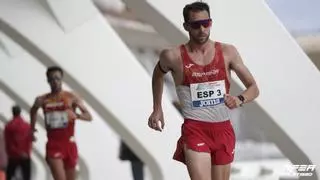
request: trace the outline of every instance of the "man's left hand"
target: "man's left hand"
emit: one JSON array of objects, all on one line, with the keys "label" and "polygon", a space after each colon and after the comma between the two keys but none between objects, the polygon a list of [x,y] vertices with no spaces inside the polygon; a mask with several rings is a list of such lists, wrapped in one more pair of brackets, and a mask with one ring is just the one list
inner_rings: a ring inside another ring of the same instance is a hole
[{"label": "man's left hand", "polygon": [[224,100],[226,105],[229,109],[233,109],[239,107],[242,102],[241,102],[239,98],[235,96],[231,96],[230,94],[226,94],[224,97]]}]

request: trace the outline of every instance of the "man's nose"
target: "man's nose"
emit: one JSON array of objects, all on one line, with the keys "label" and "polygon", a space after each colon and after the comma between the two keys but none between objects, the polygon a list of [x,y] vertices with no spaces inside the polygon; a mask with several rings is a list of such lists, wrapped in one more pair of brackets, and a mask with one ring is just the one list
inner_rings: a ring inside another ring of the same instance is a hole
[{"label": "man's nose", "polygon": [[203,32],[207,29],[202,25],[200,25],[200,31]]}]

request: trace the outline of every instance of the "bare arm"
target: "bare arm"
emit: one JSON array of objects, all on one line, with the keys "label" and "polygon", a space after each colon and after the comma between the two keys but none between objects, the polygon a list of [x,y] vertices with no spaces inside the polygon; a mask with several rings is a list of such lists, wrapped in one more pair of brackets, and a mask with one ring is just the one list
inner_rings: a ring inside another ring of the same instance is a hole
[{"label": "bare arm", "polygon": [[75,107],[79,108],[81,112],[81,114],[76,114],[78,120],[79,119],[87,121],[91,121],[92,119],[92,117],[86,106],[84,104],[81,98],[77,95],[73,94],[74,99],[74,103]]},{"label": "bare arm", "polygon": [[43,98],[41,97],[37,97],[35,101],[30,110],[30,116],[31,124],[30,122],[31,129],[32,131],[36,131],[35,127],[37,119],[37,115],[38,109],[42,106],[43,102]]},{"label": "bare arm", "polygon": [[245,85],[246,89],[241,95],[245,98],[244,103],[247,103],[253,101],[259,94],[259,90],[256,83],[254,78],[248,69],[243,62],[242,59],[239,54],[235,47],[231,46],[230,46],[229,50],[231,55],[231,60],[230,65],[231,69],[235,72],[244,85]]},{"label": "bare arm", "polygon": [[153,72],[152,81],[153,102],[153,111],[149,118],[148,122],[148,126],[153,129],[158,131],[162,131],[162,128],[163,130],[165,124],[163,116],[162,107],[162,97],[163,91],[164,77],[167,72],[173,69],[171,63],[172,65],[172,61],[174,58],[172,50],[163,50],[160,55],[160,57],[159,61],[155,67]]},{"label": "bare arm", "polygon": [[171,70],[172,69],[171,66],[172,52],[169,50],[163,50],[160,55],[160,58],[157,64],[154,69],[152,78],[152,82],[153,102],[153,109],[154,111],[163,109],[162,108],[162,98],[163,90],[164,78],[165,74]]}]

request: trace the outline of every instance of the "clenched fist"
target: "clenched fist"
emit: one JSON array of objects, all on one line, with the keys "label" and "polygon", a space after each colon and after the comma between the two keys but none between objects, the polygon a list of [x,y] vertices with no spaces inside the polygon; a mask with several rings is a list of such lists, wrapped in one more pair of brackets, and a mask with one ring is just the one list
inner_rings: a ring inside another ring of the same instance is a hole
[{"label": "clenched fist", "polygon": [[226,94],[224,97],[224,101],[226,106],[230,109],[233,109],[239,107],[242,102],[241,102],[239,98],[235,96],[231,96],[230,94]]},{"label": "clenched fist", "polygon": [[164,121],[163,114],[162,110],[157,110],[159,111],[153,111],[148,120],[148,126],[153,129],[161,132],[163,129],[165,124]]}]

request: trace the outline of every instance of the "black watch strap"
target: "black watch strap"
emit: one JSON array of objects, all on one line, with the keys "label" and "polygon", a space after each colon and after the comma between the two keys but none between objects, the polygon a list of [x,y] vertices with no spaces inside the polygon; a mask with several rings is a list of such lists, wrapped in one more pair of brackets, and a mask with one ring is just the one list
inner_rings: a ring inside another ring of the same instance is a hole
[{"label": "black watch strap", "polygon": [[241,102],[240,106],[242,106],[245,100],[244,96],[240,95],[237,96]]}]

